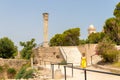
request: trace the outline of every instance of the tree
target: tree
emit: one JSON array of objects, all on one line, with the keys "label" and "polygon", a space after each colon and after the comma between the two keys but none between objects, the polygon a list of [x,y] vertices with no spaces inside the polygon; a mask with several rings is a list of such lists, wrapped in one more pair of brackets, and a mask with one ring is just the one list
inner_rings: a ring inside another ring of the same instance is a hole
[{"label": "tree", "polygon": [[85,44],[86,44],[86,40],[82,39],[80,39],[79,42],[80,45]]},{"label": "tree", "polygon": [[102,41],[103,37],[104,39],[105,34],[102,32],[96,32],[98,33],[93,33],[88,36],[88,41],[87,39],[88,43],[97,43],[101,41]]},{"label": "tree", "polygon": [[61,34],[57,34],[53,37],[51,38],[50,42],[51,46],[72,46],[79,45],[79,40],[80,32],[80,28],[71,28],[73,29],[69,29],[65,31]]},{"label": "tree", "polygon": [[17,48],[14,44],[12,40],[11,41],[8,37],[4,37],[0,39],[0,57],[5,58],[14,58],[14,54],[17,53]]},{"label": "tree", "polygon": [[62,34],[56,34],[50,41],[51,46],[62,46],[64,41],[64,38]]},{"label": "tree", "polygon": [[32,50],[36,45],[35,41],[34,43],[35,39],[31,39],[31,41],[24,42],[20,42],[20,45],[24,47],[21,51],[21,57],[25,59],[30,59],[32,55]]},{"label": "tree", "polygon": [[117,44],[120,44],[120,1],[116,6],[115,10],[114,11],[114,15],[115,17],[110,18],[106,20],[104,27],[104,31],[107,36],[109,36],[110,39]]},{"label": "tree", "polygon": [[116,18],[120,20],[120,1],[116,6],[115,10],[114,8],[114,13],[113,13]]},{"label": "tree", "polygon": [[79,45],[79,40],[80,32],[80,28],[71,28],[73,29],[69,29],[63,32],[64,40],[65,38],[64,42],[64,46],[74,46]]}]

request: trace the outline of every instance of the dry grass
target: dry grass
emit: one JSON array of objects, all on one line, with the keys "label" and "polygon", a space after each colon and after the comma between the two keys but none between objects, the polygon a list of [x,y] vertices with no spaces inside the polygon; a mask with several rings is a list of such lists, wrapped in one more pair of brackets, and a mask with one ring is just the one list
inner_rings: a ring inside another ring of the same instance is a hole
[{"label": "dry grass", "polygon": [[120,62],[116,62],[112,64],[113,67],[120,68]]}]

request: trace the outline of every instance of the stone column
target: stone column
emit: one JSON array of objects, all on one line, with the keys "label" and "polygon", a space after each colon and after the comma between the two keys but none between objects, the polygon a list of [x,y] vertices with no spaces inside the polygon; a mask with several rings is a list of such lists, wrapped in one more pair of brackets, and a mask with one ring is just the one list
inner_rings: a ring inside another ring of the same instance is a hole
[{"label": "stone column", "polygon": [[49,47],[48,42],[48,13],[43,13],[44,26],[44,36],[43,47]]}]

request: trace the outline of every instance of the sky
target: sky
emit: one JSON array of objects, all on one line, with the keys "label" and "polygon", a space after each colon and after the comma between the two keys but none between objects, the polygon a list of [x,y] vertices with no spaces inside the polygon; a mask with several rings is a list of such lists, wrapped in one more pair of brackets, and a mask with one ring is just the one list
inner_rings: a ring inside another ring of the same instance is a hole
[{"label": "sky", "polygon": [[60,34],[66,30],[72,28],[80,27],[80,35],[81,33],[80,39],[86,39],[88,34],[88,29],[89,25],[93,24],[95,27],[97,32],[98,32],[102,31],[104,23],[105,23],[106,19],[113,17],[113,12],[117,3],[120,2],[120,0],[0,0],[0,38],[7,37],[11,39],[15,44],[16,45],[20,48],[19,42],[21,41],[23,42],[31,40],[33,38],[35,38],[37,44],[41,44],[43,41],[43,13],[49,13],[49,20],[48,24],[49,30],[48,28],[49,34],[49,40],[56,34]]}]

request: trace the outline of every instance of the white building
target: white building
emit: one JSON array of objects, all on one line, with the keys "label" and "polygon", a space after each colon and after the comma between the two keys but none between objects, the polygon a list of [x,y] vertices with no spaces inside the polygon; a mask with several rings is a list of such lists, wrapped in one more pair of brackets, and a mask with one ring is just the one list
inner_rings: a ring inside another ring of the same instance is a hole
[{"label": "white building", "polygon": [[92,33],[96,33],[96,28],[92,25],[90,25],[88,29],[88,35],[90,35]]}]

